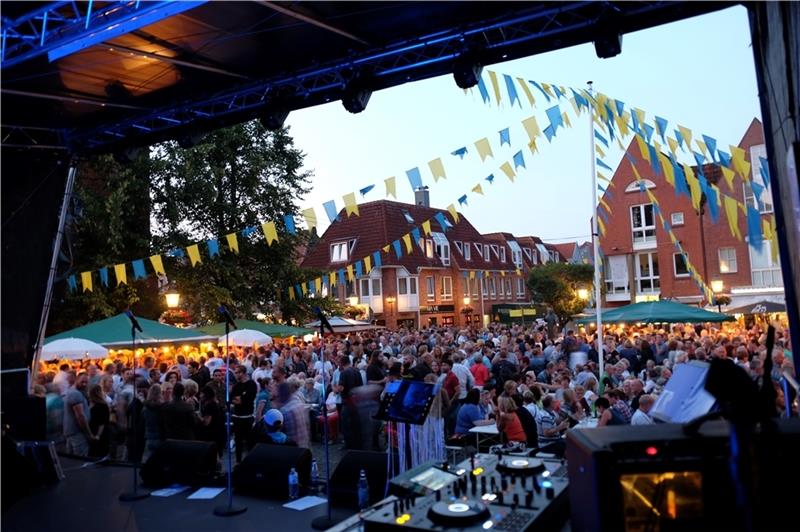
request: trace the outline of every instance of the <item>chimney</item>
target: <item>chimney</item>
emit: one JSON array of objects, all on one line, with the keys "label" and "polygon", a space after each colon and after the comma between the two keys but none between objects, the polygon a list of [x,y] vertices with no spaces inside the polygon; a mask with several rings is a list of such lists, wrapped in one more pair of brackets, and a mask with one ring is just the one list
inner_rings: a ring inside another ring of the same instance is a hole
[{"label": "chimney", "polygon": [[430,197],[428,185],[415,189],[415,204],[419,206],[430,207]]}]

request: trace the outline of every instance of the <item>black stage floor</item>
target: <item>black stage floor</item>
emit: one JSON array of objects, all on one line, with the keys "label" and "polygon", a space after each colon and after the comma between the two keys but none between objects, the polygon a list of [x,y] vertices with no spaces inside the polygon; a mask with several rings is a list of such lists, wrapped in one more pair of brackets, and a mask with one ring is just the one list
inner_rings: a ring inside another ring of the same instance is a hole
[{"label": "black stage floor", "polygon": [[[213,509],[228,502],[226,491],[211,500],[186,500],[194,489],[169,497],[150,497],[134,503],[123,503],[118,500],[118,494],[132,490],[132,469],[128,467],[96,465],[82,467],[83,462],[62,457],[61,462],[66,476],[65,480],[39,490],[33,495],[17,502],[2,514],[2,532],[76,531],[83,532],[105,531],[114,532],[246,531],[257,530],[291,531],[311,530],[311,520],[326,513],[326,505],[320,505],[301,512],[283,508],[284,501],[234,494],[234,502],[248,507],[246,513],[232,517],[218,517],[213,514]],[[352,511],[343,510],[333,515],[343,519],[352,515]]]}]

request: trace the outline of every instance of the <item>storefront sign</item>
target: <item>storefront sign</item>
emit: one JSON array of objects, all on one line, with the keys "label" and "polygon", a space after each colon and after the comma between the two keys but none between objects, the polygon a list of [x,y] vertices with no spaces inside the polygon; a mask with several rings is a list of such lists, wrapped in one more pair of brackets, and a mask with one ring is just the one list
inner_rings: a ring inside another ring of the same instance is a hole
[{"label": "storefront sign", "polygon": [[455,311],[454,305],[450,304],[451,305],[438,305],[420,306],[420,314],[443,313],[451,313]]}]

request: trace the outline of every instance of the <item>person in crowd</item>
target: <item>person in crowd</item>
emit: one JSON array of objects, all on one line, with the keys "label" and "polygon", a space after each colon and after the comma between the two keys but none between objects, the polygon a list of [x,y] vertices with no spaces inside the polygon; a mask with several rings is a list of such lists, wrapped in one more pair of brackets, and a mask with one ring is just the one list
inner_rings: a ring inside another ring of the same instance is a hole
[{"label": "person in crowd", "polygon": [[64,426],[64,400],[61,395],[59,387],[54,381],[45,385],[46,395],[45,393],[46,427],[46,436],[47,440],[59,443],[64,440],[63,424]]},{"label": "person in crowd", "polygon": [[192,405],[188,403],[184,400],[184,385],[179,382],[173,388],[172,401],[163,405],[161,411],[165,439],[190,440],[195,440],[195,430],[199,420]]},{"label": "person in crowd", "polygon": [[249,377],[246,367],[242,365],[236,367],[235,371],[236,381],[231,390],[230,396],[232,405],[232,420],[235,439],[236,455],[237,464],[241,462],[244,448],[250,443],[250,434],[254,421],[255,402],[257,391],[256,383],[252,381]]},{"label": "person in crowd", "polygon": [[628,424],[620,412],[612,407],[607,396],[600,397],[594,402],[598,413],[598,427],[616,425],[623,425]]},{"label": "person in crowd", "polygon": [[517,412],[517,405],[513,398],[502,394],[498,399],[498,414],[496,420],[496,424],[499,432],[503,435],[506,442],[516,442],[527,443],[527,437]]},{"label": "person in crowd", "polygon": [[199,414],[200,406],[200,401],[197,396],[199,391],[198,384],[194,381],[190,379],[186,379],[181,381],[184,387],[184,401],[192,407],[193,411]]},{"label": "person in crowd", "polygon": [[283,424],[284,420],[283,415],[279,409],[269,409],[266,413],[254,428],[254,438],[259,443],[274,445],[281,445],[296,446],[296,443],[291,441],[288,436],[283,430]]},{"label": "person in crowd", "polygon": [[215,388],[209,385],[203,388],[201,395],[200,422],[198,431],[201,440],[214,443],[217,451],[218,457],[221,457],[224,450],[227,436],[225,425],[225,411],[216,396]]},{"label": "person in crowd", "polygon": [[276,400],[275,403],[283,417],[283,429],[291,440],[296,443],[298,447],[306,448],[310,448],[310,434],[309,417],[298,392],[301,385],[297,379],[292,378],[277,386]]},{"label": "person in crowd", "polygon": [[483,362],[483,354],[477,354],[473,356],[473,365],[469,368],[475,382],[475,386],[482,388],[491,377],[490,372]]},{"label": "person in crowd", "polygon": [[90,420],[89,424],[90,430],[93,436],[89,444],[89,457],[102,458],[108,456],[109,452],[110,432],[110,410],[102,386],[98,383],[89,388],[88,398],[90,403]]},{"label": "person in crowd", "polygon": [[554,409],[554,398],[550,395],[545,395],[542,400],[542,408],[539,410],[537,419],[538,439],[540,452],[552,453],[558,455],[563,455],[565,447],[562,436],[569,427],[569,422],[565,420],[559,422],[558,417]]},{"label": "person in crowd", "polygon": [[472,388],[467,394],[458,412],[454,431],[457,438],[466,438],[469,434],[469,430],[475,426],[488,425],[493,424],[494,420],[488,418],[485,412],[479,406],[481,391],[476,388]]},{"label": "person in crowd", "polygon": [[95,439],[90,427],[90,408],[86,392],[88,384],[88,376],[85,372],[76,376],[75,384],[67,392],[64,398],[64,420],[63,427],[67,453],[78,456],[85,457],[89,455],[89,442]]},{"label": "person in crowd", "polygon": [[631,419],[631,425],[646,425],[655,424],[649,413],[655,401],[652,395],[644,394],[638,398],[638,406]]},{"label": "person in crowd", "polygon": [[152,384],[148,390],[142,414],[144,422],[144,430],[145,450],[143,458],[145,460],[164,442],[164,432],[162,414],[162,408],[164,404],[163,395],[160,384]]}]

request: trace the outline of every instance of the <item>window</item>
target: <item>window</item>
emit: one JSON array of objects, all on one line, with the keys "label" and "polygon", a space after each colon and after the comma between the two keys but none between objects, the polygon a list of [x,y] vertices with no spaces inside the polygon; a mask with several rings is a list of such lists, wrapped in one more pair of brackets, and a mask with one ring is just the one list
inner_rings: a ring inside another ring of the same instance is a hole
[{"label": "window", "polygon": [[499,299],[505,299],[505,292],[504,281],[501,277],[498,288],[498,293]]},{"label": "window", "polygon": [[533,257],[531,248],[524,248],[523,250],[529,261],[533,263],[534,261],[535,263],[534,255]]},{"label": "window", "polygon": [[496,281],[494,277],[490,277],[488,281],[489,291],[491,298],[492,299],[496,299]]},{"label": "window", "polygon": [[347,242],[338,242],[331,245],[331,263],[346,262],[348,259],[348,246]]},{"label": "window", "polygon": [[498,257],[499,257],[499,250],[498,245],[491,245],[491,249],[495,256]]},{"label": "window", "polygon": [[761,167],[760,158],[767,158],[765,145],[751,146],[750,153],[750,159],[752,176],[751,178],[753,182],[760,186],[762,190],[758,199],[756,198],[751,183],[748,181],[743,182],[745,203],[749,206],[755,208],[762,214],[773,212],[771,190],[766,188],[766,183],[761,172]]},{"label": "window", "polygon": [[637,180],[630,183],[625,189],[625,193],[638,192],[642,192],[642,183],[645,189],[653,189],[657,187],[654,182],[648,179],[641,179],[641,182]]},{"label": "window", "polygon": [[524,278],[518,278],[517,281],[517,294],[516,296],[518,300],[522,300],[525,299],[525,282]]},{"label": "window", "polygon": [[633,245],[634,249],[639,249],[654,246],[656,242],[655,223],[652,203],[651,204],[631,206],[631,214]]},{"label": "window", "polygon": [[441,278],[442,284],[442,301],[452,301],[453,297],[453,292],[452,277],[447,276]]},{"label": "window", "polygon": [[427,276],[426,278],[427,296],[427,300],[431,301],[435,300],[435,280],[433,276]]},{"label": "window", "polygon": [[398,277],[398,294],[401,295],[407,295],[408,293],[408,278],[404,277],[400,277],[399,279]]},{"label": "window", "polygon": [[415,277],[410,277],[409,280],[409,294],[412,295],[416,295],[417,293],[417,278]]},{"label": "window", "polygon": [[434,256],[434,250],[433,241],[430,239],[425,239],[425,246],[424,248],[425,254],[427,258],[433,258]]},{"label": "window", "polygon": [[636,255],[636,271],[637,291],[640,293],[651,292],[660,292],[660,285],[658,259],[657,253],[644,253]]},{"label": "window", "polygon": [[432,235],[436,255],[441,261],[444,266],[450,266],[450,249],[449,242],[443,233],[433,232]]},{"label": "window", "polygon": [[506,262],[506,251],[505,247],[501,247],[500,250],[500,261],[504,263]]},{"label": "window", "polygon": [[508,278],[505,280],[506,286],[506,292],[509,300],[513,299],[512,286],[512,280]]},{"label": "window", "polygon": [[407,222],[412,224],[416,222],[414,220],[413,218],[406,209],[402,211],[404,217]]},{"label": "window", "polygon": [[463,250],[463,255],[466,261],[472,260],[471,259],[471,248],[469,244],[470,243],[466,243]]},{"label": "window", "polygon": [[552,251],[552,258],[554,262],[560,262],[561,260],[560,254],[558,251],[554,251],[553,253]]},{"label": "window", "polygon": [[463,256],[463,245],[461,241],[454,241],[454,243],[460,254],[461,253]]},{"label": "window", "polygon": [[484,277],[481,280],[481,298],[485,300],[486,299],[488,298],[488,288],[487,279],[488,278]]},{"label": "window", "polygon": [[370,297],[370,279],[360,279],[360,296],[362,299]]},{"label": "window", "polygon": [[686,260],[686,256],[682,253],[674,253],[673,258],[674,272],[676,277],[688,277],[690,274]]},{"label": "window", "polygon": [[773,262],[771,250],[771,241],[764,241],[760,253],[750,246],[751,272],[753,286],[783,286],[783,280],[779,262],[777,261]]},{"label": "window", "polygon": [[738,270],[735,248],[729,248],[720,248],[718,251],[720,273],[736,273]]},{"label": "window", "polygon": [[684,225],[684,213],[682,212],[671,213],[671,225],[673,226],[677,226]]},{"label": "window", "polygon": [[489,261],[491,260],[490,249],[490,245],[486,244],[484,247],[483,257],[485,261]]},{"label": "window", "polygon": [[605,256],[603,267],[603,271],[606,290],[607,295],[618,294],[625,294],[629,292],[628,262],[626,255]]},{"label": "window", "polygon": [[469,297],[470,291],[470,281],[468,277],[463,277],[463,286],[462,290],[464,297]]},{"label": "window", "polygon": [[372,289],[371,296],[374,297],[380,297],[382,292],[382,280],[380,279],[373,279],[372,282]]},{"label": "window", "polygon": [[356,284],[352,281],[347,280],[345,284],[345,297],[347,298],[355,296],[357,296],[356,291]]},{"label": "window", "polygon": [[482,245],[478,243],[474,243],[474,247],[475,246],[478,253],[482,258],[483,256],[483,247]]},{"label": "window", "polygon": [[538,251],[538,256],[542,263],[544,263],[549,262],[550,258],[549,252],[548,251],[544,244],[536,244],[536,247]]},{"label": "window", "polygon": [[472,286],[472,296],[473,298],[477,298],[479,294],[478,285],[478,280],[474,278],[471,282]]}]

